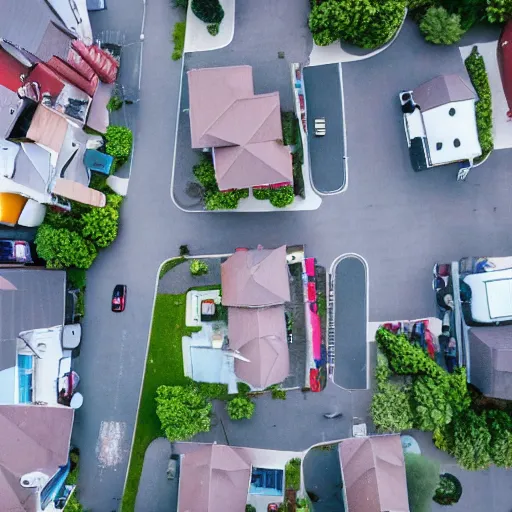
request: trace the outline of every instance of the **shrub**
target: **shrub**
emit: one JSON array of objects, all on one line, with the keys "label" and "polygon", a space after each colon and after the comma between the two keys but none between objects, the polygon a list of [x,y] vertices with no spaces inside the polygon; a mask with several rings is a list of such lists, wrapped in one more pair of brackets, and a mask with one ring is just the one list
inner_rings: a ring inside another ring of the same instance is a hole
[{"label": "shrub", "polygon": [[71,288],[80,290],[85,288],[86,284],[86,273],[85,269],[73,268],[66,269],[67,281]]},{"label": "shrub", "polygon": [[285,390],[281,388],[277,385],[272,385],[270,387],[272,399],[277,400],[286,400],[286,396],[287,396],[286,390]]},{"label": "shrub", "polygon": [[193,168],[193,173],[198,182],[202,185],[206,192],[218,192],[217,179],[216,181],[215,171],[212,160],[210,155],[202,153],[200,163],[195,165]]},{"label": "shrub", "polygon": [[296,491],[300,490],[301,484],[301,462],[302,462],[300,458],[294,458],[286,463],[285,468],[285,489],[292,489]]},{"label": "shrub", "polygon": [[214,23],[207,25],[207,30],[210,35],[215,36],[218,34],[220,25],[219,23]]},{"label": "shrub", "polygon": [[486,421],[485,413],[479,415],[470,409],[455,417],[452,425],[453,431],[453,444],[451,452],[456,458],[458,463],[463,469],[472,470],[486,469],[491,463],[490,449],[491,435],[488,429]]},{"label": "shrub", "polygon": [[231,191],[223,192],[220,191],[207,193],[205,197],[205,208],[208,210],[230,210],[238,208],[239,199],[247,198],[249,194],[249,189],[240,189]]},{"label": "shrub", "polygon": [[157,404],[156,412],[166,436],[172,442],[180,440],[186,440],[201,432],[206,432],[210,430],[210,415],[212,408],[211,403],[201,394],[197,388],[189,386],[184,387],[178,386],[169,386],[161,385],[157,390],[156,402]]},{"label": "shrub", "polygon": [[294,194],[293,187],[290,185],[277,188],[273,188],[269,189],[269,198],[270,202],[274,207],[283,208],[293,203],[295,195]]},{"label": "shrub", "polygon": [[35,239],[36,248],[38,256],[46,261],[48,268],[61,268],[74,267],[82,269],[86,269],[90,267],[97,255],[96,247],[90,241],[83,239],[80,235],[65,228],[54,228],[47,224],[43,223],[38,229]]},{"label": "shrub", "polygon": [[304,179],[302,169],[301,154],[297,151],[292,154],[293,183],[294,187],[294,194],[301,197],[305,200],[305,194]]},{"label": "shrub", "polygon": [[105,207],[101,208],[93,208],[82,217],[82,236],[87,239],[92,241],[97,248],[104,248],[108,246],[114,241],[118,234],[119,214],[119,207],[122,197],[114,194],[107,195],[107,203]]},{"label": "shrub", "polygon": [[430,512],[431,508],[431,503],[440,479],[439,472],[439,464],[436,462],[421,455],[412,453],[405,453],[404,457],[405,461],[407,485],[409,505],[411,512]]},{"label": "shrub", "polygon": [[253,188],[252,191],[254,197],[258,200],[268,200],[270,197],[270,190],[269,186],[264,188]]},{"label": "shrub", "polygon": [[377,356],[377,363],[375,371],[375,377],[378,391],[379,390],[383,389],[388,381],[391,374],[391,372],[389,368],[389,364],[387,358],[383,354],[379,353]]},{"label": "shrub", "polygon": [[228,402],[227,406],[227,410],[229,417],[233,420],[250,419],[253,415],[255,408],[254,402],[245,396],[240,396],[234,398]]},{"label": "shrub", "polygon": [[448,473],[440,475],[440,480],[439,485],[436,490],[433,499],[436,503],[443,505],[451,505],[458,502],[462,494],[462,487],[459,480],[454,476]]},{"label": "shrub", "polygon": [[224,11],[219,1],[220,0],[192,0],[192,6],[191,4],[192,11],[200,20],[206,23],[221,23],[224,16]]},{"label": "shrub", "polygon": [[324,46],[331,44],[340,39],[344,40],[357,46],[370,49],[380,47],[389,41],[400,27],[404,14],[406,4],[405,0],[381,0],[377,3],[373,0],[346,0],[342,2],[338,0],[327,0],[313,7],[309,19],[309,25],[314,41],[317,45]]},{"label": "shrub", "polygon": [[449,14],[447,10],[442,7],[430,7],[422,19],[419,27],[425,38],[425,40],[431,43],[445,45],[450,45],[459,41],[464,33],[464,31],[461,27],[461,20],[459,15],[455,14]]},{"label": "shrub", "polygon": [[106,107],[109,112],[117,111],[117,110],[121,109],[122,106],[124,102],[121,98],[115,95],[113,96],[112,96],[107,104],[107,107]]},{"label": "shrub", "polygon": [[200,382],[196,382],[191,380],[191,385],[197,387],[200,393],[204,396],[209,399],[226,400],[228,397],[228,388],[226,384],[214,383]]},{"label": "shrub", "polygon": [[195,276],[199,276],[204,275],[208,273],[208,265],[204,262],[200,260],[195,259],[191,261],[190,266],[190,271],[191,275]]},{"label": "shrub", "polygon": [[245,395],[250,392],[251,389],[249,385],[243,382],[238,382],[237,385],[238,393],[241,395]]},{"label": "shrub", "polygon": [[172,54],[172,60],[178,60],[182,57],[184,48],[185,37],[186,27],[186,22],[176,22],[174,26],[172,37],[173,42],[174,46],[174,50]]},{"label": "shrub", "polygon": [[181,8],[187,9],[188,7],[188,0],[174,0],[174,6],[177,7],[183,7]]},{"label": "shrub", "polygon": [[250,504],[246,504],[245,511],[246,512],[257,512],[256,508],[254,506]]},{"label": "shrub", "polygon": [[479,54],[477,46],[474,46],[470,55],[466,58],[465,63],[469,76],[478,96],[478,101],[476,104],[476,120],[480,145],[482,150],[482,155],[479,160],[483,159],[494,149],[492,127],[492,100],[490,87],[483,57]]},{"label": "shrub", "polygon": [[190,253],[188,246],[189,245],[183,244],[185,245],[180,245],[179,250],[180,257],[181,256],[188,256]]},{"label": "shrub", "polygon": [[489,410],[486,415],[489,431],[491,435],[490,454],[492,461],[496,466],[509,468],[512,467],[512,419],[507,413],[497,410]]},{"label": "shrub", "polygon": [[373,421],[378,431],[382,433],[387,432],[399,432],[413,428],[413,413],[410,401],[410,393],[408,388],[402,388],[392,384],[386,383],[381,386],[378,392],[373,394],[370,411]]},{"label": "shrub", "polygon": [[487,4],[486,12],[487,20],[491,23],[503,23],[512,18],[512,0],[488,0]]},{"label": "shrub", "polygon": [[110,125],[107,129],[105,136],[106,141],[105,152],[115,158],[118,166],[121,165],[127,161],[131,153],[133,141],[133,136],[130,129],[122,126]]},{"label": "shrub", "polygon": [[295,145],[296,141],[297,131],[295,126],[297,122],[298,122],[294,112],[290,111],[286,112],[281,111],[281,119],[283,136],[282,140],[284,145]]}]

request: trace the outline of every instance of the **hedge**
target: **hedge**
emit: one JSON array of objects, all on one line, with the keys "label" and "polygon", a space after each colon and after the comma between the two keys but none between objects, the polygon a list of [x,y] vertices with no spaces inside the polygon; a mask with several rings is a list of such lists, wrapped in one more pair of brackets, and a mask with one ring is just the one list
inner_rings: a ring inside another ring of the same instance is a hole
[{"label": "hedge", "polygon": [[192,0],[191,8],[193,13],[203,22],[211,24],[215,23],[219,24],[223,19],[224,15],[224,11],[219,1],[220,0]]},{"label": "hedge", "polygon": [[287,111],[288,112],[281,111],[281,120],[283,137],[282,138],[284,145],[296,145],[296,138],[297,134],[296,125],[298,121],[294,113],[295,112]]},{"label": "hedge", "polygon": [[183,54],[185,38],[186,28],[186,22],[176,22],[173,30],[172,37],[174,48],[172,55],[172,60],[180,60]]},{"label": "hedge", "polygon": [[466,68],[474,88],[478,96],[478,100],[476,104],[476,120],[479,140],[482,152],[482,156],[475,161],[482,161],[494,149],[492,127],[492,100],[490,87],[483,57],[479,54],[477,46],[474,46],[470,54],[465,61]]}]

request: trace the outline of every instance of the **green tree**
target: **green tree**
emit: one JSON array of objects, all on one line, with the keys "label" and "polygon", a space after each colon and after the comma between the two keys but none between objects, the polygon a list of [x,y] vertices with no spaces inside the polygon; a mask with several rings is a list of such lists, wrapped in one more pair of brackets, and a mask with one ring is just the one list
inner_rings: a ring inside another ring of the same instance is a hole
[{"label": "green tree", "polygon": [[455,14],[449,14],[447,10],[442,7],[430,7],[422,19],[419,27],[425,38],[425,40],[434,44],[449,45],[453,44],[459,41],[464,33],[464,31],[461,27],[461,20],[459,15]]},{"label": "green tree", "polygon": [[192,12],[202,21],[206,23],[220,23],[223,19],[224,15],[224,11],[219,1],[220,0],[192,0]]},{"label": "green tree", "polygon": [[67,276],[67,280],[71,287],[75,289],[79,289],[80,290],[85,288],[86,284],[86,272],[84,269],[72,268],[68,268],[66,271]]},{"label": "green tree", "polygon": [[249,419],[253,416],[255,408],[255,404],[252,400],[245,396],[237,396],[228,402],[227,406],[227,410],[229,417],[233,420]]},{"label": "green tree", "polygon": [[489,431],[491,435],[490,454],[492,461],[496,466],[509,468],[512,467],[512,420],[509,414],[498,410],[489,410],[486,415]]},{"label": "green tree", "polygon": [[438,463],[421,455],[412,453],[404,453],[408,493],[410,512],[430,512],[432,504],[432,499],[439,484],[440,479]]},{"label": "green tree", "polygon": [[453,444],[452,453],[461,467],[468,470],[475,470],[486,469],[491,463],[490,449],[491,435],[487,425],[485,413],[479,415],[470,409],[454,417],[453,424]]},{"label": "green tree", "polygon": [[60,268],[75,267],[83,269],[89,268],[92,264],[97,255],[96,247],[88,240],[83,239],[79,234],[64,228],[55,228],[47,224],[43,223],[38,229],[35,240],[37,253],[42,259],[46,260],[48,268]]},{"label": "green tree", "polygon": [[110,155],[116,159],[119,165],[127,161],[131,153],[133,141],[133,136],[131,130],[123,126],[109,125],[105,134],[106,144],[105,149],[106,153]]},{"label": "green tree", "polygon": [[210,418],[212,407],[211,403],[197,388],[190,386],[183,387],[179,386],[170,386],[162,385],[157,390],[156,402],[157,404],[156,412],[166,436],[172,442],[180,440],[186,440],[201,432],[206,432],[210,430],[211,421]]},{"label": "green tree", "polygon": [[377,48],[388,42],[394,36],[401,24],[406,4],[405,0],[327,0],[313,6],[309,19],[309,26],[316,44],[323,47],[341,39],[363,48]]},{"label": "green tree", "polygon": [[204,262],[200,260],[195,259],[191,261],[190,266],[190,271],[191,275],[195,276],[199,276],[204,275],[208,273],[208,265]]},{"label": "green tree", "polygon": [[373,421],[378,431],[382,433],[387,432],[399,432],[413,428],[413,413],[411,408],[409,388],[404,387],[402,388],[393,384],[388,383],[384,383],[379,386],[379,391],[373,394],[370,410]]},{"label": "green tree", "polygon": [[102,208],[93,208],[81,218],[82,226],[82,233],[83,237],[91,241],[99,248],[104,248],[108,246],[114,241],[118,234],[119,214],[119,206],[123,198],[115,194],[109,194],[107,198],[106,206]]},{"label": "green tree", "polygon": [[512,18],[512,0],[488,0],[486,10],[487,20],[492,23],[503,23]]}]

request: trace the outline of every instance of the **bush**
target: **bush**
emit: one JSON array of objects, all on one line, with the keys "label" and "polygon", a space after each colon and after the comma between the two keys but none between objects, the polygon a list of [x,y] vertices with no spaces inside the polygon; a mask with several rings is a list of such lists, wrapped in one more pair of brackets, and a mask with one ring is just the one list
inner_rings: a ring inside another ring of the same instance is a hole
[{"label": "bush", "polygon": [[503,23],[512,18],[512,0],[488,0],[487,4],[486,12],[487,20],[491,23]]},{"label": "bush", "polygon": [[238,208],[239,199],[247,198],[249,195],[249,189],[240,189],[238,190],[223,192],[222,191],[207,193],[205,196],[205,208],[208,210],[230,210]]},{"label": "bush", "polygon": [[440,480],[438,463],[421,455],[410,453],[405,453],[404,457],[405,461],[409,505],[411,512],[430,512],[432,500]]},{"label": "bush", "polygon": [[112,96],[107,104],[107,110],[110,112],[116,111],[120,109],[123,105],[124,101],[119,97],[115,95],[113,96]]},{"label": "bush", "polygon": [[73,268],[66,269],[67,281],[71,289],[77,289],[81,290],[85,288],[86,284],[86,273],[85,269]]},{"label": "bush", "polygon": [[188,256],[190,253],[188,246],[189,245],[183,244],[185,245],[180,245],[179,250],[180,257],[181,256]]},{"label": "bush", "polygon": [[182,440],[186,440],[201,432],[206,432],[210,430],[210,415],[212,408],[211,403],[200,392],[197,388],[189,386],[185,387],[177,386],[169,386],[161,385],[157,390],[156,402],[157,404],[156,412],[162,426],[162,429],[167,437],[172,442]]},{"label": "bush", "polygon": [[191,261],[190,266],[190,271],[191,275],[196,276],[206,275],[208,272],[208,266],[205,262],[195,259]]},{"label": "bush", "polygon": [[377,3],[373,0],[345,0],[341,2],[337,0],[326,0],[312,8],[309,20],[309,25],[315,43],[320,46],[325,46],[331,44],[340,39],[344,40],[357,46],[370,49],[377,48],[390,41],[401,25],[406,4],[405,0],[381,0]]},{"label": "bush", "polygon": [[419,27],[425,38],[425,40],[431,43],[445,45],[450,45],[459,41],[464,33],[464,31],[461,27],[461,20],[459,15],[455,14],[450,14],[442,7],[430,7],[427,11],[422,20]]},{"label": "bush", "polygon": [[391,432],[400,432],[404,430],[410,430],[413,426],[413,413],[410,401],[410,392],[408,388],[402,388],[389,383],[381,384],[378,392],[373,394],[370,410],[373,422],[380,433]]},{"label": "bush", "polygon": [[494,148],[493,140],[492,111],[492,100],[490,87],[483,57],[479,54],[477,46],[474,46],[470,55],[466,58],[465,63],[469,76],[478,96],[478,100],[476,104],[476,120],[479,140],[482,151],[482,155],[479,160],[483,160]]},{"label": "bush", "polygon": [[218,188],[213,163],[211,156],[203,153],[201,157],[200,163],[195,165],[193,168],[193,173],[198,182],[202,185],[206,192],[218,192]]},{"label": "bush", "polygon": [[106,141],[105,152],[110,155],[117,161],[117,166],[121,165],[127,161],[131,153],[133,141],[133,136],[131,130],[122,126],[110,125],[107,129],[105,136]]},{"label": "bush", "polygon": [[270,388],[272,399],[277,400],[286,400],[286,396],[287,396],[286,390],[285,390],[281,388],[277,385],[271,385]]},{"label": "bush", "polygon": [[258,200],[268,200],[270,197],[270,190],[269,186],[264,188],[254,188],[252,189],[253,197]]},{"label": "bush", "polygon": [[294,187],[294,194],[301,197],[305,200],[305,194],[304,179],[302,169],[301,154],[297,151],[292,154],[293,183]]},{"label": "bush", "polygon": [[47,224],[43,223],[38,229],[35,239],[35,243],[38,256],[46,261],[48,268],[62,268],[75,267],[81,269],[86,269],[90,267],[97,255],[96,247],[90,241],[83,239],[80,235],[65,228],[55,228]]},{"label": "bush", "polygon": [[490,450],[490,454],[492,461],[496,466],[509,468],[512,467],[512,420],[508,413],[497,410],[489,410],[486,415],[487,423],[491,437]]},{"label": "bush", "polygon": [[188,7],[188,0],[174,0],[174,6],[177,7],[183,7],[181,8],[187,9]]},{"label": "bush", "polygon": [[293,187],[290,185],[277,188],[273,188],[269,189],[269,198],[270,202],[274,207],[283,208],[293,203],[295,195],[294,194]]},{"label": "bush", "polygon": [[296,127],[297,119],[294,112],[290,111],[286,112],[281,111],[281,119],[283,136],[282,140],[284,145],[296,145],[296,140],[297,132]]},{"label": "bush", "polygon": [[251,389],[249,385],[243,382],[238,382],[237,385],[238,393],[241,395],[246,395],[249,393]]},{"label": "bush", "polygon": [[301,458],[294,458],[286,463],[285,470],[285,489],[292,489],[296,491],[300,490],[301,484]]},{"label": "bush", "polygon": [[207,25],[207,30],[210,35],[215,36],[217,35],[219,31],[220,25],[219,23],[215,23]]},{"label": "bush", "polygon": [[192,6],[191,4],[192,11],[200,20],[206,23],[215,23],[220,24],[224,16],[224,11],[219,1],[220,0],[192,0]]},{"label": "bush", "polygon": [[246,512],[257,512],[256,508],[254,506],[250,504],[246,504],[245,511]]},{"label": "bush", "polygon": [[180,59],[183,54],[185,38],[186,26],[186,22],[176,22],[174,26],[172,37],[173,42],[174,46],[174,50],[172,54],[172,59],[176,61]]},{"label": "bush", "polygon": [[107,247],[114,241],[118,234],[119,214],[119,207],[123,197],[111,193],[107,198],[106,206],[102,208],[93,208],[82,217],[82,236],[94,243],[96,247],[101,248]]},{"label": "bush", "polygon": [[391,372],[389,368],[389,364],[387,358],[383,354],[379,353],[377,356],[377,363],[375,371],[375,377],[378,391],[384,389],[389,379]]},{"label": "bush", "polygon": [[458,502],[462,494],[462,487],[459,480],[454,476],[448,473],[440,475],[440,480],[439,485],[436,490],[433,499],[436,503],[443,505],[451,505]]},{"label": "bush", "polygon": [[245,396],[240,396],[234,398],[228,402],[227,406],[227,410],[229,417],[233,420],[250,419],[253,415],[255,408],[254,402]]},{"label": "bush", "polygon": [[213,400],[213,399],[220,400],[226,400],[228,397],[228,386],[225,384],[216,383],[196,382],[191,380],[191,385],[197,387],[200,393],[207,398]]}]

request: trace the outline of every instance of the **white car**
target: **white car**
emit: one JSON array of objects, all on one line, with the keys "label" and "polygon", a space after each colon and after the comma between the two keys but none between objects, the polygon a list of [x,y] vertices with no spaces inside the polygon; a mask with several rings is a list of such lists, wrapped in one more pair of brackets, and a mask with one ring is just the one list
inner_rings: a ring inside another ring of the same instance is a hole
[{"label": "white car", "polygon": [[315,136],[324,136],[326,133],[326,122],[324,117],[320,118],[315,118],[314,125],[315,132]]}]

